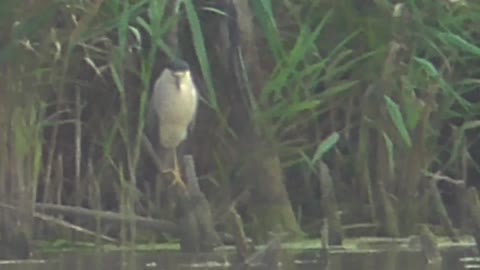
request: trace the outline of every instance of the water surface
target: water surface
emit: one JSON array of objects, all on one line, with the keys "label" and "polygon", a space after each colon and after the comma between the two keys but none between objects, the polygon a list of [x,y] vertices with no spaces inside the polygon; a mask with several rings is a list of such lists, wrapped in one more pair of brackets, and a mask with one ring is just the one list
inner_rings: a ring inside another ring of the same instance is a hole
[{"label": "water surface", "polygon": [[453,248],[442,251],[442,262],[428,264],[421,252],[417,251],[393,250],[375,250],[348,252],[339,250],[330,252],[327,259],[325,254],[318,250],[288,251],[283,250],[276,266],[264,259],[252,260],[252,265],[248,267],[233,263],[234,256],[230,253],[222,252],[195,255],[189,254],[183,254],[175,251],[145,252],[112,251],[104,252],[100,250],[75,251],[45,254],[37,254],[35,260],[18,263],[5,261],[0,261],[0,270],[131,270],[150,269],[154,270],[187,269],[252,269],[319,270],[323,269],[336,270],[422,270],[426,269],[447,270],[480,269],[480,263],[473,256],[474,252],[472,248]]}]

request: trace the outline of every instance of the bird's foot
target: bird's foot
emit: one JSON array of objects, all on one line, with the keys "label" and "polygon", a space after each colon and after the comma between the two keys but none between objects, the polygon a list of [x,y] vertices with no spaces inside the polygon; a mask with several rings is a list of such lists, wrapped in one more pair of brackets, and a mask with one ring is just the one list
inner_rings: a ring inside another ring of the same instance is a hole
[{"label": "bird's foot", "polygon": [[186,186],[182,179],[179,171],[174,169],[169,169],[161,171],[163,172],[161,173],[165,174],[170,174],[173,176],[173,180],[170,186],[177,185],[184,189],[185,190],[187,190]]}]

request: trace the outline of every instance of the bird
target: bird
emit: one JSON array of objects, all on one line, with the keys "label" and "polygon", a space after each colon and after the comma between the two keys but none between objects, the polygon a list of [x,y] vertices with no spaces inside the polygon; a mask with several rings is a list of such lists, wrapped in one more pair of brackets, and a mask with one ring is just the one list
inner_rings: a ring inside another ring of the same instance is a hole
[{"label": "bird", "polygon": [[198,105],[198,92],[192,77],[188,63],[181,59],[175,59],[167,65],[155,82],[149,105],[147,124],[150,128],[150,133],[156,143],[154,147],[160,164],[158,166],[161,173],[172,173],[174,177],[173,184],[178,184],[185,188],[185,185],[181,179],[177,156],[177,148],[187,137],[189,132],[193,127]]}]

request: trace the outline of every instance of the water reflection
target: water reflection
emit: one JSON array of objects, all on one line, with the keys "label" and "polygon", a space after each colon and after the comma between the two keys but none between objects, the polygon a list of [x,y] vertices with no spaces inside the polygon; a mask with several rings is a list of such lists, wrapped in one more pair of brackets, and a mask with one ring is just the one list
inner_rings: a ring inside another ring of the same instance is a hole
[{"label": "water reflection", "polygon": [[[272,265],[267,266],[260,261],[249,267],[238,265],[233,265],[229,262],[233,261],[234,256],[223,253],[190,255],[173,252],[110,252],[94,251],[76,252],[69,252],[41,256],[45,261],[37,260],[17,264],[0,261],[0,269],[5,270],[108,270],[128,270],[153,269],[157,270],[186,269],[276,269]],[[461,258],[472,255],[473,251],[464,249],[462,250],[451,250],[442,253],[443,260],[440,262],[428,264],[420,252],[393,251],[347,253],[341,252],[332,252],[327,258],[319,251],[306,251],[295,254],[283,252],[279,264],[279,269],[294,270],[300,269],[305,270],[318,270],[322,269],[335,270],[349,270],[353,269],[360,270],[401,270],[405,269],[416,270],[455,270],[466,269]]]}]

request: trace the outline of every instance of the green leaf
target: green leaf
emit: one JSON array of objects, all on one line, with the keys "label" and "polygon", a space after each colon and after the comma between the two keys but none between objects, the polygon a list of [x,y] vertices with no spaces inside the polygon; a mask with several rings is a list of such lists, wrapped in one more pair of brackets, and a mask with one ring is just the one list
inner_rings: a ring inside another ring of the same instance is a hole
[{"label": "green leaf", "polygon": [[189,23],[192,33],[193,38],[194,46],[198,59],[204,78],[206,82],[209,93],[209,104],[213,109],[218,111],[219,109],[212,79],[210,66],[207,53],[205,46],[204,37],[202,32],[201,25],[198,15],[192,2],[192,0],[185,0],[184,2],[186,10]]},{"label": "green leaf", "polygon": [[227,17],[228,15],[227,13],[219,9],[210,7],[202,7],[201,10],[207,11],[212,13],[215,14]]},{"label": "green leaf", "polygon": [[150,26],[143,18],[139,17],[136,20],[138,24],[144,28],[147,33],[150,33],[148,34],[152,35],[152,30]]},{"label": "green leaf", "polygon": [[388,156],[388,162],[390,173],[393,174],[394,172],[394,168],[395,164],[394,159],[394,145],[392,141],[389,137],[385,132],[382,132],[387,150]]},{"label": "green leaf", "polygon": [[130,18],[130,13],[128,1],[127,1],[125,5],[121,15],[119,19],[118,28],[119,47],[120,56],[122,59],[127,49],[128,35],[129,26]]},{"label": "green leaf", "polygon": [[319,144],[315,153],[312,159],[312,164],[316,164],[317,161],[321,160],[321,159],[326,152],[327,152],[335,146],[339,139],[339,134],[336,132],[334,132]]},{"label": "green leaf", "polygon": [[356,80],[354,81],[350,81],[342,82],[335,86],[330,87],[322,92],[319,96],[319,99],[324,100],[322,99],[326,99],[337,96],[349,90],[359,82],[360,81]]},{"label": "green leaf", "polygon": [[129,26],[129,29],[132,33],[135,38],[136,41],[139,46],[143,45],[142,44],[142,40],[140,32],[138,29],[132,26]]},{"label": "green leaf", "polygon": [[451,33],[440,33],[438,35],[441,40],[448,44],[456,47],[466,52],[473,54],[477,56],[480,56],[480,48],[470,43],[461,37],[455,34]]},{"label": "green leaf", "polygon": [[162,21],[165,15],[165,11],[167,3],[167,1],[161,0],[155,0],[151,1],[148,9],[149,15],[151,22],[149,26],[152,30],[150,33],[152,36],[153,40],[155,40],[159,39],[162,35],[164,31],[165,30],[158,26],[163,26]]},{"label": "green leaf", "polygon": [[462,154],[462,150],[463,150],[465,146],[466,136],[465,132],[469,130],[474,129],[480,128],[480,120],[472,120],[474,121],[469,121],[464,123],[457,131],[455,136],[453,148],[450,153],[450,157],[448,161],[446,162],[446,166],[450,165],[452,163],[457,162]]},{"label": "green leaf", "polygon": [[300,63],[313,52],[315,48],[313,44],[318,38],[332,14],[331,9],[323,18],[322,20],[313,31],[306,26],[301,28],[297,39],[295,45],[285,58],[279,59],[276,69],[272,78],[263,89],[261,95],[261,99],[264,100],[274,94],[277,99],[279,98],[284,87],[291,78],[293,76],[298,76],[297,68]]},{"label": "green leaf", "polygon": [[398,104],[393,101],[390,97],[386,96],[384,96],[387,105],[387,109],[390,116],[393,121],[395,126],[399,132],[402,138],[408,147],[411,147],[412,144],[410,136],[405,124],[404,120],[399,107]]},{"label": "green leaf", "polygon": [[431,62],[425,59],[417,57],[413,59],[427,72],[427,74],[434,78],[438,79],[438,82],[440,86],[440,89],[447,95],[454,98],[456,102],[458,102],[462,107],[464,109],[467,111],[471,110],[472,104],[466,100],[454,89],[445,81],[443,77],[440,73]]},{"label": "green leaf", "polygon": [[111,66],[111,71],[112,77],[116,86],[117,90],[121,93],[124,93],[125,91],[124,84],[123,84],[119,74],[115,66]]},{"label": "green leaf", "polygon": [[409,80],[402,78],[402,82],[405,86],[401,94],[402,96],[403,103],[402,103],[405,107],[405,120],[408,130],[412,130],[415,129],[421,118],[422,112],[425,105],[423,101],[417,98],[416,93],[415,95],[414,87]]},{"label": "green leaf", "polygon": [[276,25],[276,21],[274,16],[271,0],[256,0],[254,1],[250,1],[254,13],[258,21],[261,28],[262,28],[270,48],[274,56],[277,61],[283,58],[284,51],[281,38]]},{"label": "green leaf", "polygon": [[293,103],[288,104],[280,111],[276,113],[282,118],[278,121],[281,123],[286,120],[292,120],[294,121],[296,117],[298,117],[299,113],[301,113],[307,111],[314,110],[321,104],[320,100],[308,100],[304,101],[301,101]]},{"label": "green leaf", "polygon": [[439,73],[432,63],[425,59],[417,57],[414,57],[414,60],[421,65],[423,69],[427,72],[427,74],[435,78],[435,77],[439,77]]}]

